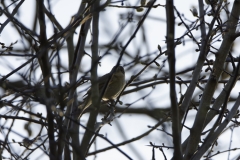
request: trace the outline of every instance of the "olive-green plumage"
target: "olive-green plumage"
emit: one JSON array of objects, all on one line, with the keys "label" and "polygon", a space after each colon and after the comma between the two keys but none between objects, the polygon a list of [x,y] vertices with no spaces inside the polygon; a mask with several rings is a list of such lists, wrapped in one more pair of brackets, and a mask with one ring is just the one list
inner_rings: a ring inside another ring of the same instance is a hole
[{"label": "olive-green plumage", "polygon": [[[125,72],[123,67],[122,66],[118,66],[113,74],[114,68],[112,69],[110,73],[106,74],[99,78],[98,82],[99,84],[99,91],[100,93],[103,91],[105,84],[108,80],[111,75],[112,75],[104,94],[102,98],[102,100],[107,101],[107,100],[116,99],[121,92],[125,84]],[[91,88],[90,88],[87,93],[87,97],[84,100],[83,104],[82,104],[78,107],[81,109],[81,113],[78,118],[79,119],[82,115],[84,111],[85,110],[92,104],[91,93]]]}]

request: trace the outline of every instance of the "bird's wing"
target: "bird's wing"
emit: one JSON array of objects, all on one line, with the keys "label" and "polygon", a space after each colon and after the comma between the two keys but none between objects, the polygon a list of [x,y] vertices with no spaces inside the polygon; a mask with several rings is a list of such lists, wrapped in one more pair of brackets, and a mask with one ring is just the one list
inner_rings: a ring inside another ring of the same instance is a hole
[{"label": "bird's wing", "polygon": [[[101,77],[100,76],[98,83],[99,81],[99,89],[103,89],[103,88],[105,84],[108,80],[109,76],[111,76],[111,74],[107,73],[109,74],[106,74]],[[111,83],[111,79],[109,83],[110,85]]]},{"label": "bird's wing", "polygon": [[[103,88],[105,84],[105,83],[108,79],[110,75],[109,73],[107,74],[106,74],[99,78],[98,82],[99,84],[99,90]],[[91,92],[91,87],[84,96],[83,94],[84,99],[86,99],[89,94],[90,96]],[[111,81],[108,83],[111,84]]]}]

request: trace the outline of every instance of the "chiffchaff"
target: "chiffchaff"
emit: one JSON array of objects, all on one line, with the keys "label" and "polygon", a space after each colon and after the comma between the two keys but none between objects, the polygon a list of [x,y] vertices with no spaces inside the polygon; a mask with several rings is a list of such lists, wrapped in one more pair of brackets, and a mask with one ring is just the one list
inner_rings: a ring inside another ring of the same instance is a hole
[{"label": "chiffchaff", "polygon": [[[116,69],[114,66],[110,73],[106,74],[99,78],[98,82],[99,84],[99,92],[102,93],[105,85],[107,82],[110,76],[111,76],[111,78],[103,95],[102,100],[104,100],[104,101],[116,99],[121,92],[125,84],[125,72],[123,67],[121,66],[118,66]],[[78,118],[79,119],[82,115],[85,110],[92,104],[91,93],[91,87],[86,94],[87,95],[85,99],[84,97],[84,102],[78,107],[81,109],[81,113]],[[113,74],[114,68],[115,70],[115,72]]]}]

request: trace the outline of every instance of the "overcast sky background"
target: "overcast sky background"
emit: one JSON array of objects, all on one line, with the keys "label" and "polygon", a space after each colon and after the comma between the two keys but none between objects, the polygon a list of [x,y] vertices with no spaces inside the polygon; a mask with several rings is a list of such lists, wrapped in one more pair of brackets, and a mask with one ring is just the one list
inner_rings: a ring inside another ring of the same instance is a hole
[{"label": "overcast sky background", "polygon": [[[112,126],[106,125],[101,129],[100,133],[105,135],[114,143],[119,143],[137,136],[148,130],[147,125],[154,126],[157,122],[148,116],[124,114],[121,118],[115,120],[112,124]],[[165,50],[165,43],[164,41],[166,33],[165,18],[165,7],[159,7],[152,9],[144,24],[147,34],[148,49],[145,44],[142,44],[140,31],[129,47],[126,49],[130,52],[136,48],[135,46],[144,45],[140,51],[141,55],[148,53],[156,52],[158,44]],[[152,148],[148,146],[150,141],[157,145],[164,143],[171,146],[171,139],[165,133],[158,131],[154,131],[148,136],[125,146],[120,147],[122,150],[135,160],[150,160],[152,155]],[[100,44],[105,44],[110,42],[119,29],[119,14],[134,10],[131,9],[124,9],[108,7],[105,11],[100,14],[101,18],[100,25]],[[80,4],[80,0],[51,0],[53,14],[63,27],[66,27],[69,23],[70,19],[77,11]],[[177,72],[187,67],[193,66],[196,62],[198,55],[195,51],[195,46],[193,42],[188,42],[186,46],[179,45],[176,49],[177,60],[176,65]],[[165,107],[169,106],[168,86],[166,84],[164,88],[157,87],[153,94],[148,99],[139,101],[131,107],[138,106],[157,107]],[[34,10],[34,0],[26,0],[20,8],[19,20],[28,27],[31,29]],[[184,14],[187,19],[192,20],[197,19],[191,14],[190,10],[192,6],[197,7],[197,0],[177,0],[174,2],[176,7],[181,14]],[[8,24],[0,35],[0,42],[4,42],[8,45],[16,40],[21,41],[21,39],[18,35],[15,30],[11,29],[11,24]],[[102,66],[99,69],[99,76],[109,72],[116,63],[117,61],[117,55],[115,54],[104,57],[101,62]],[[117,160],[122,160],[126,159],[123,155],[113,148],[112,150],[98,154],[96,159]],[[135,29],[139,21],[129,24],[129,25],[119,38],[123,40],[123,45],[130,38],[129,31]],[[121,101],[125,103],[132,103],[143,95],[138,93],[125,96],[122,96]],[[24,61],[16,59],[15,61],[6,57],[0,59],[1,66],[10,61],[12,66],[17,67],[23,63]],[[86,56],[83,59],[81,69],[86,70],[87,71],[90,67],[90,58]],[[97,149],[104,148],[110,145],[105,141],[99,139],[97,142]],[[46,159],[46,156],[41,153],[37,152],[32,155],[30,159]],[[176,37],[180,36],[184,33],[185,29],[184,27],[176,27]],[[221,141],[225,139],[225,140],[229,141],[230,137],[230,133],[224,133],[226,135],[219,139],[219,147],[221,147]],[[239,148],[239,135],[235,135],[236,131],[233,136],[233,141],[238,142],[234,145]],[[215,156],[214,159],[224,160],[227,158],[227,154],[220,154],[219,156]],[[171,157],[172,153],[171,149],[163,149],[169,160]],[[123,3],[129,5],[140,4],[135,0],[129,0]],[[34,109],[36,111],[45,113],[44,106],[40,105]],[[162,153],[156,149],[156,160],[163,159]],[[11,70],[5,67],[0,72],[1,76],[10,72]],[[52,28],[51,23],[48,23],[48,36],[52,36]],[[25,149],[16,144],[14,149],[17,153]],[[147,72],[143,74],[141,78],[152,76],[156,73]],[[22,138],[16,135],[12,134],[10,139],[14,138],[15,140],[20,142]],[[17,125],[22,130],[24,123],[20,121],[14,125]],[[133,73],[126,72],[126,80],[129,80]],[[6,20],[6,16],[0,16],[0,23],[2,23]],[[67,58],[67,52],[63,49],[61,52],[62,56]],[[125,56],[121,64],[123,65],[129,62]],[[161,0],[157,0],[156,4],[165,4],[165,1]],[[183,139],[188,135],[188,131],[184,130],[183,133]],[[234,87],[234,92],[238,92],[239,83]],[[124,134],[118,129],[119,125],[124,128]],[[18,75],[14,75],[9,78],[13,80],[18,78]],[[146,89],[141,93],[148,93],[152,89]],[[134,14],[141,15],[145,12],[138,12],[134,11]],[[21,47],[23,43],[19,43],[14,46],[17,47]],[[0,109],[1,114],[7,112],[6,110]],[[167,62],[163,70],[168,70]],[[187,121],[187,125],[191,127],[191,121]],[[85,119],[89,114],[85,114],[83,120],[83,124]],[[158,61],[161,66],[163,58],[162,58]],[[91,156],[86,159],[91,160],[95,157]],[[27,133],[24,131],[20,133],[27,136]],[[235,152],[231,152],[231,157],[234,157]],[[140,67],[136,67],[136,72],[140,70]],[[36,126],[36,130],[37,132],[40,126]],[[78,32],[75,37],[75,41],[78,36]],[[68,81],[67,75],[64,80]],[[89,36],[87,42],[91,41]],[[93,146],[91,151],[95,150]],[[117,5],[121,3],[113,3]],[[179,22],[178,18],[175,22]],[[68,65],[66,59],[66,66]],[[166,125],[170,125],[168,122]],[[14,130],[18,132],[20,130]],[[0,137],[2,140],[2,134]]]}]

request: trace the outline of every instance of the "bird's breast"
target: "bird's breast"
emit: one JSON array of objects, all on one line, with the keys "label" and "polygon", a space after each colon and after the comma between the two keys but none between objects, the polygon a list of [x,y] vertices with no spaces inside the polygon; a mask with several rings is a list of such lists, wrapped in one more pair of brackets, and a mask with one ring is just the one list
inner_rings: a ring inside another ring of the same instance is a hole
[{"label": "bird's breast", "polygon": [[125,77],[123,76],[113,76],[111,81],[106,90],[102,99],[106,101],[107,100],[118,98],[116,97],[119,95],[123,88],[125,84]]}]

